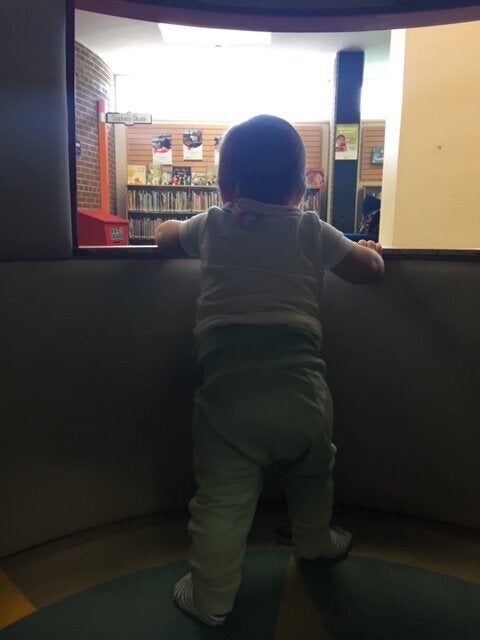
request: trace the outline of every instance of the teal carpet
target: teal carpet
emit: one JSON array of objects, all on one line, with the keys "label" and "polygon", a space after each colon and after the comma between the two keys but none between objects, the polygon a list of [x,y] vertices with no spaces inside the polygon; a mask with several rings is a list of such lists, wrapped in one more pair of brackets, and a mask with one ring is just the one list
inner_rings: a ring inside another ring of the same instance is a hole
[{"label": "teal carpet", "polygon": [[[35,613],[0,632],[0,640],[188,640],[215,638],[219,640],[275,640],[276,622],[282,599],[284,581],[290,555],[287,551],[258,551],[247,554],[243,581],[234,610],[223,627],[209,628],[189,618],[176,608],[171,599],[172,586],[187,570],[186,562],[179,562],[140,572],[114,580],[69,597]],[[315,561],[298,563],[298,568],[307,586],[312,600],[319,609],[331,640],[480,640],[480,587],[461,580],[403,565],[355,556],[350,556],[341,562]],[[310,630],[312,640],[319,637],[314,628]]]}]

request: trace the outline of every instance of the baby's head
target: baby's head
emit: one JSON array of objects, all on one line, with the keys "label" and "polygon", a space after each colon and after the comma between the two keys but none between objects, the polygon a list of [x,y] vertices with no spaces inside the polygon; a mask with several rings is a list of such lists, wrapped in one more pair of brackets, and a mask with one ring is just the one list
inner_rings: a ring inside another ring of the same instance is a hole
[{"label": "baby's head", "polygon": [[218,174],[218,182],[222,199],[224,203],[244,197],[272,204],[287,205],[297,205],[303,197],[305,189],[305,149],[301,137],[292,125],[282,118],[270,115],[258,115],[230,128],[221,141]]}]

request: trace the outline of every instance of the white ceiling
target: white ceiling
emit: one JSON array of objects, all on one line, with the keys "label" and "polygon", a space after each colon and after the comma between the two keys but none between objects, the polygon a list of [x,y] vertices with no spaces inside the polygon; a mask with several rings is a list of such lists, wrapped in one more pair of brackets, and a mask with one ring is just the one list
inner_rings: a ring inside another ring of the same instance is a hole
[{"label": "white ceiling", "polygon": [[[78,41],[101,57],[115,74],[139,74],[152,73],[161,67],[161,50],[163,46],[161,33],[156,23],[116,17],[76,10],[75,15],[75,36]],[[334,55],[338,50],[365,50],[365,75],[375,74],[375,69],[383,66],[389,61],[390,31],[368,31],[366,32],[320,33],[273,33],[270,47],[290,47]],[[181,73],[187,73],[191,70],[180,70]]]}]

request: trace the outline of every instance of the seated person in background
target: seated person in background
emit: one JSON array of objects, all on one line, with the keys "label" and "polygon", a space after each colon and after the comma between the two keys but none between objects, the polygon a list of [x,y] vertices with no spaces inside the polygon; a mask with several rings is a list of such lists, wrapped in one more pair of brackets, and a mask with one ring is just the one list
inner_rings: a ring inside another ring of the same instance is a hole
[{"label": "seated person in background", "polygon": [[367,194],[364,199],[362,205],[362,220],[359,226],[359,233],[362,234],[375,235],[378,240],[379,230],[381,200],[373,195]]}]

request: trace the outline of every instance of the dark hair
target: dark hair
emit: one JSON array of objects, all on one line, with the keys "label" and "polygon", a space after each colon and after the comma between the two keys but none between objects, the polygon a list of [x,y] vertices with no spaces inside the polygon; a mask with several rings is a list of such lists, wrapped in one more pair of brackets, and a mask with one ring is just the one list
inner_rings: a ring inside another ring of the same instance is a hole
[{"label": "dark hair", "polygon": [[262,114],[251,118],[230,128],[221,141],[218,174],[218,182],[223,202],[244,197],[272,204],[291,204],[302,198],[305,187],[305,149],[302,139],[294,127],[284,119],[275,116]]}]

